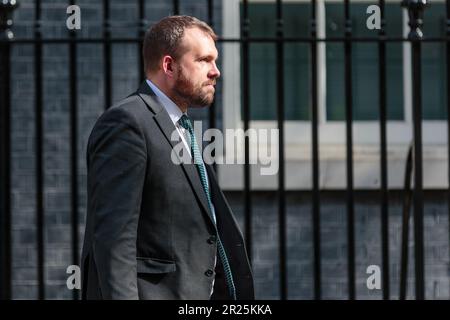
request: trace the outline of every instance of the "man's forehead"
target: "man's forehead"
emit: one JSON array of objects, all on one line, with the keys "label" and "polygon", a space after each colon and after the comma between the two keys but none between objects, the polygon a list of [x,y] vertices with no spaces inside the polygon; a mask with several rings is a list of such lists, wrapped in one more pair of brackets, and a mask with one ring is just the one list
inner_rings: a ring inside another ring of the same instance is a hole
[{"label": "man's forehead", "polygon": [[212,37],[206,32],[206,31],[194,26],[195,27],[189,27],[184,30],[184,37],[193,38],[204,38],[213,41]]},{"label": "man's forehead", "polygon": [[190,52],[191,50],[193,54],[200,55],[210,54],[216,56],[218,53],[215,44],[215,42],[211,36],[206,32],[198,28],[194,27],[195,28],[189,28],[185,29],[183,39],[183,43]]}]

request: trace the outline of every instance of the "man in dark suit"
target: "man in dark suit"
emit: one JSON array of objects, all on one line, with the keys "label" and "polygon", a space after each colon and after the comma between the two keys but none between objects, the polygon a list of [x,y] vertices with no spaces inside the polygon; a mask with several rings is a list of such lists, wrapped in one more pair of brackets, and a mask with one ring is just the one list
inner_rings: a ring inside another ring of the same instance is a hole
[{"label": "man in dark suit", "polygon": [[[218,54],[215,44],[216,35],[206,23],[190,16],[171,16],[163,19],[147,31],[144,41],[143,52],[146,77],[137,92],[108,109],[97,121],[90,136],[87,149],[88,179],[88,210],[82,258],[82,296],[86,299],[254,299],[252,274],[242,235],[229,206],[219,186],[213,168],[203,162],[190,120],[187,115],[188,107],[207,107],[213,102],[216,80],[221,75],[216,65]],[[172,152],[176,144],[171,140],[173,135],[178,136],[190,161],[174,162]]]}]

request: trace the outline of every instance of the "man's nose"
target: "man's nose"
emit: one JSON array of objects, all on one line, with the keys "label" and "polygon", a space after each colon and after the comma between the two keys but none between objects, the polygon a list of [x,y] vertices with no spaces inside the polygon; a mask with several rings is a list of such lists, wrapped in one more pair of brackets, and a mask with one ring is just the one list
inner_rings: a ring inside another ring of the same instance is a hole
[{"label": "man's nose", "polygon": [[210,72],[210,76],[215,78],[219,78],[221,74],[220,71],[217,66],[215,62],[213,62],[212,65],[213,66]]}]

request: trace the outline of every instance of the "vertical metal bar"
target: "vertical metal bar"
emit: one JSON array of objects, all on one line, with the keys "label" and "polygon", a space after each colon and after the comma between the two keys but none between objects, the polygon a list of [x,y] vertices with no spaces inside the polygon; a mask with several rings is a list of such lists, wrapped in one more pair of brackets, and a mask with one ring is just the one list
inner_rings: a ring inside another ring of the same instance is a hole
[{"label": "vertical metal bar", "polygon": [[1,100],[0,111],[0,204],[0,224],[1,230],[0,237],[0,299],[11,299],[11,182],[11,154],[10,141],[11,137],[10,126],[10,111],[11,107],[10,100],[10,50],[11,48],[9,43],[2,43],[0,53],[1,74],[0,95]]},{"label": "vertical metal bar", "polygon": [[421,63],[421,42],[423,35],[421,29],[423,22],[423,11],[427,1],[425,0],[403,0],[402,5],[408,8],[410,32],[408,36],[412,43],[412,79],[413,101],[414,154],[414,233],[415,265],[415,282],[416,300],[424,300],[424,254],[423,231],[423,192],[422,133],[422,126]]},{"label": "vertical metal bar", "polygon": [[0,112],[0,205],[0,225],[1,229],[0,240],[0,299],[11,299],[12,294],[11,289],[11,221],[11,152],[10,141],[11,137],[10,126],[10,111],[11,107],[10,100],[10,50],[11,48],[9,43],[2,43],[0,53],[1,74],[0,95],[1,99]]},{"label": "vertical metal bar", "polygon": [[284,38],[283,25],[282,4],[282,0],[277,0],[276,5],[277,33],[276,60],[277,58],[277,120],[279,132],[279,162],[278,185],[278,202],[279,224],[279,247],[280,253],[279,257],[280,269],[280,288],[281,300],[286,300],[288,295],[287,281],[286,244],[286,221],[285,196],[284,143]]},{"label": "vertical metal bar", "polygon": [[[243,120],[244,132],[247,132],[249,127],[250,115],[250,72],[249,65],[250,61],[249,56],[249,30],[250,24],[248,12],[248,0],[243,0],[243,13],[241,22],[242,30],[242,36],[243,74],[243,82],[242,86],[243,90]],[[250,185],[249,147],[248,135],[245,135],[244,142],[244,155],[245,159],[244,164],[244,204],[245,226],[245,239],[250,261],[252,261],[252,213],[251,215],[252,207]]]},{"label": "vertical metal bar", "polygon": [[[11,281],[12,277],[11,240],[11,130],[10,122],[11,120],[11,107],[10,80],[11,70],[10,66],[11,46],[9,42],[4,42],[0,44],[0,140],[0,300],[8,300],[12,298],[12,285]],[[17,5],[16,3],[6,2],[0,3],[0,14],[3,18],[0,25],[0,40],[12,40],[14,36],[10,28],[13,22],[12,18],[12,14]]]},{"label": "vertical metal bar", "polygon": [[38,260],[38,299],[41,300],[45,299],[44,266],[44,217],[43,194],[44,173],[43,172],[43,145],[44,141],[43,136],[43,80],[42,65],[43,61],[42,57],[41,26],[41,0],[36,0],[35,7],[35,64],[35,128],[36,162],[35,166],[36,174],[36,200],[37,230]]},{"label": "vertical metal bar", "polygon": [[415,257],[416,299],[420,300],[424,300],[424,258],[423,253],[424,249],[423,238],[423,182],[422,167],[423,163],[422,154],[422,130],[421,125],[422,113],[421,98],[422,100],[421,87],[421,43],[415,40],[412,44],[412,53],[413,95],[414,139],[414,194],[414,239]]},{"label": "vertical metal bar", "polygon": [[[447,78],[447,118],[448,116],[447,122],[448,128],[447,133],[448,163],[448,179],[449,187],[447,191],[448,195],[447,201],[448,211],[448,223],[449,231],[448,229],[449,239],[449,246],[450,244],[450,41],[447,40],[446,45],[446,56]],[[446,0],[446,35],[449,40],[450,38],[450,0]]]},{"label": "vertical metal bar", "polygon": [[[216,123],[216,107],[215,98],[209,108],[209,127],[212,128],[216,128],[217,124]],[[212,28],[213,26],[213,0],[207,0],[208,21],[208,23]],[[215,170],[217,169],[216,162],[215,163],[214,161],[213,166]],[[213,158],[215,158],[215,149],[212,154]]]},{"label": "vertical metal bar", "polygon": [[173,0],[173,14],[175,15],[179,15],[179,0]]},{"label": "vertical metal bar", "polygon": [[109,40],[111,36],[111,29],[109,7],[109,0],[103,0],[103,37],[105,41],[103,47],[104,74],[104,91],[105,109],[107,109],[111,106],[112,102],[111,95],[112,82],[111,61],[111,44]]},{"label": "vertical metal bar", "polygon": [[347,190],[347,228],[348,256],[348,289],[349,299],[351,300],[355,299],[355,254],[354,231],[354,201],[353,178],[353,149],[352,126],[353,106],[352,83],[352,52],[351,37],[352,33],[351,26],[350,7],[349,0],[345,0],[345,48],[345,84],[346,106],[346,138],[347,142],[346,151]]},{"label": "vertical metal bar", "polygon": [[[70,147],[71,169],[71,223],[72,257],[72,265],[79,265],[79,251],[78,240],[79,242],[78,229],[79,220],[78,217],[78,142],[77,129],[78,125],[77,116],[77,105],[78,101],[77,96],[77,57],[76,34],[76,30],[69,30],[69,38],[72,40],[69,45],[69,60],[70,98],[70,135],[71,143]],[[72,290],[73,300],[79,300],[79,295],[78,290]],[[75,1],[71,0],[69,5],[74,5]]]},{"label": "vertical metal bar", "polygon": [[[213,102],[209,108],[209,127],[211,128],[215,128],[216,126],[216,105],[214,100]],[[208,21],[208,23],[212,28],[213,26],[213,0],[207,0]]]},{"label": "vertical metal bar", "polygon": [[138,74],[139,82],[141,82],[145,80],[146,76],[144,70],[144,66],[142,49],[143,41],[145,33],[146,26],[145,15],[145,5],[144,0],[138,0],[139,19],[138,26],[138,34],[140,41],[138,44],[138,57],[139,65]]},{"label": "vertical metal bar", "polygon": [[317,31],[316,10],[317,2],[316,0],[312,0],[312,7],[311,36],[313,40],[311,43],[311,90],[312,100],[311,106],[312,124],[312,171],[313,197],[312,201],[313,225],[314,267],[314,300],[321,300],[321,255],[320,220],[319,167],[319,153],[318,130],[318,105],[317,66]]},{"label": "vertical metal bar", "polygon": [[[387,121],[386,110],[387,103],[386,80],[386,41],[378,41],[379,59],[379,89],[380,131],[380,161],[381,175],[380,179],[381,183],[381,228],[382,250],[382,277],[383,299],[388,301],[389,297],[389,228],[388,205],[387,154],[386,121]],[[386,34],[385,31],[385,0],[379,0],[379,5],[381,13],[381,28],[379,31],[379,35],[380,39],[384,39]]]},{"label": "vertical metal bar", "polygon": [[412,142],[408,151],[406,165],[404,180],[404,198],[403,202],[402,225],[402,235],[401,250],[400,273],[400,281],[399,300],[405,300],[406,298],[407,284],[408,266],[409,250],[408,252],[409,232],[410,209],[411,205],[411,187],[412,163],[412,151],[413,147]]},{"label": "vertical metal bar", "polygon": [[213,0],[207,0],[207,4],[208,18],[208,23],[212,28],[213,26]]}]

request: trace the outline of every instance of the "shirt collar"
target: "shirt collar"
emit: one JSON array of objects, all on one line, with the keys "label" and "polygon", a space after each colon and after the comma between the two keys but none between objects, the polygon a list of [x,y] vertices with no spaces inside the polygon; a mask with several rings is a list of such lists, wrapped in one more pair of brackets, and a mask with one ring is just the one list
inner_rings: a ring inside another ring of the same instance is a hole
[{"label": "shirt collar", "polygon": [[176,104],[165,94],[151,81],[147,79],[146,81],[152,90],[156,95],[159,101],[168,113],[174,125],[176,126],[179,120],[182,116],[184,114]]}]

